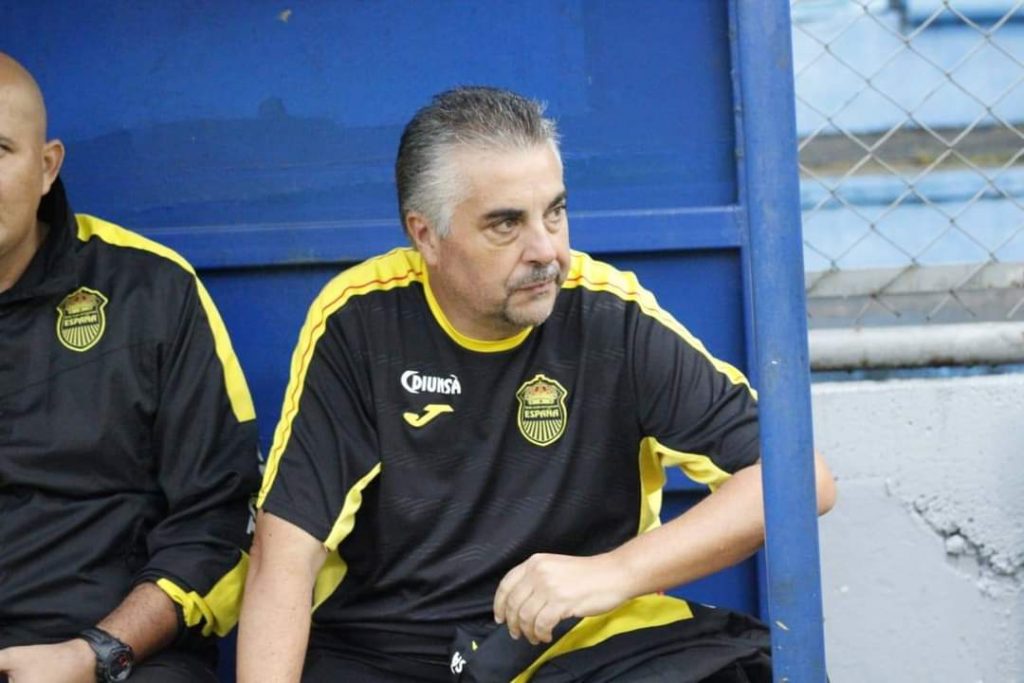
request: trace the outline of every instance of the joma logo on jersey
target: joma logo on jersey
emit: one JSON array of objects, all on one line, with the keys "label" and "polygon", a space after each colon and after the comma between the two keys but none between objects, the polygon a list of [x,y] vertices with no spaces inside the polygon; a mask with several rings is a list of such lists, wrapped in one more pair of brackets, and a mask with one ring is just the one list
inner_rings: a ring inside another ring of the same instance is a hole
[{"label": "joma logo on jersey", "polygon": [[93,347],[103,335],[106,321],[104,309],[109,300],[101,293],[86,287],[81,287],[64,298],[57,308],[56,332],[59,341],[70,350],[83,352]]},{"label": "joma logo on jersey", "polygon": [[523,436],[530,442],[539,446],[548,446],[559,438],[564,432],[567,420],[567,410],[565,402],[567,392],[560,383],[539,373],[531,380],[523,384],[515,394],[519,404],[517,418],[517,424]]},{"label": "joma logo on jersey", "polygon": [[418,371],[408,370],[401,375],[401,383],[404,389],[413,394],[423,393],[433,393],[451,395],[461,394],[461,385],[456,375],[452,374],[447,377],[421,375]]},{"label": "joma logo on jersey", "polygon": [[444,404],[430,404],[425,407],[422,415],[412,412],[407,412],[403,413],[403,419],[411,426],[415,428],[420,428],[432,421],[441,414],[454,412],[453,406]]}]

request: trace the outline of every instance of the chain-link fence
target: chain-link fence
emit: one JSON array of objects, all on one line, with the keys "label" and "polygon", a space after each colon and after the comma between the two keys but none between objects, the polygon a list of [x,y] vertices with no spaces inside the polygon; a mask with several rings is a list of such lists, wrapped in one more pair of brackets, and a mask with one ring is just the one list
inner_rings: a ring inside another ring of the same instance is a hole
[{"label": "chain-link fence", "polygon": [[793,38],[809,318],[811,328],[977,321],[1024,321],[1024,0],[792,0]]}]

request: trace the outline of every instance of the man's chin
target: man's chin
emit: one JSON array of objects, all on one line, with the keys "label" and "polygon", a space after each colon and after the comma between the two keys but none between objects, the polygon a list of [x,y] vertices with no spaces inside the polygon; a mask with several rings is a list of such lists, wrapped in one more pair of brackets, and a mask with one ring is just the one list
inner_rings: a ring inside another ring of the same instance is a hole
[{"label": "man's chin", "polygon": [[546,321],[550,316],[553,310],[555,296],[539,297],[523,304],[506,306],[505,318],[514,325],[522,328],[539,325]]}]

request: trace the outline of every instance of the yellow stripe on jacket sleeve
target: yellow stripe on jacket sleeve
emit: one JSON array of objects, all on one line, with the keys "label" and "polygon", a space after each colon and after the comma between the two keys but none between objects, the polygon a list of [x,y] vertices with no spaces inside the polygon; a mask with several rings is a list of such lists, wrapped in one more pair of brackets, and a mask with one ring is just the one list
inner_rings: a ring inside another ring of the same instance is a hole
[{"label": "yellow stripe on jacket sleeve", "polygon": [[556,657],[575,651],[596,646],[615,636],[643,629],[661,626],[693,618],[692,610],[686,602],[677,598],[661,595],[649,595],[632,599],[606,614],[584,618],[566,634],[546,650],[523,671],[514,678],[511,683],[527,683],[540,667]]},{"label": "yellow stripe on jacket sleeve", "polygon": [[191,628],[203,623],[201,632],[204,637],[213,634],[221,637],[225,636],[234,628],[238,620],[244,583],[248,568],[249,558],[243,551],[238,563],[216,583],[206,595],[200,595],[195,591],[188,591],[166,578],[157,579],[156,585],[167,594],[171,600],[181,607],[186,626]]},{"label": "yellow stripe on jacket sleeve", "polygon": [[195,280],[200,301],[209,322],[214,341],[216,353],[222,365],[225,385],[232,411],[239,423],[255,419],[255,410],[243,372],[235,354],[225,325],[212,299],[190,264],[175,251],[129,230],[89,215],[80,214],[76,216],[78,227],[78,238],[84,242],[94,237],[114,246],[138,249],[160,256],[171,261],[193,276]]},{"label": "yellow stripe on jacket sleeve", "polygon": [[265,468],[262,485],[257,500],[257,508],[262,506],[275,481],[282,456],[290,439],[293,422],[298,412],[307,374],[317,343],[325,332],[329,317],[344,306],[354,296],[405,286],[420,280],[423,270],[419,254],[407,248],[399,248],[346,270],[328,283],[311,305],[292,356],[289,382],[285,391],[280,417]]}]

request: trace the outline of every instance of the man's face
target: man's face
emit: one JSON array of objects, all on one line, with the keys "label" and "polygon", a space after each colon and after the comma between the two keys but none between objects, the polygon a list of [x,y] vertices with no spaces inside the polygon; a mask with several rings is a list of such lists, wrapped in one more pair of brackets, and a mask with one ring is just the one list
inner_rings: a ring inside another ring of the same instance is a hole
[{"label": "man's face", "polygon": [[46,144],[43,119],[35,100],[24,84],[16,80],[4,79],[0,67],[0,277],[5,266],[24,252],[35,248],[37,232],[37,211],[41,197],[48,191],[55,177],[53,143]]},{"label": "man's face", "polygon": [[570,256],[565,191],[561,163],[551,146],[544,144],[524,150],[495,152],[467,148],[453,152],[452,163],[463,189],[463,200],[454,207],[449,235],[439,240],[430,228],[425,231],[425,241],[415,240],[430,269],[431,289],[452,325],[461,333],[476,339],[492,340],[510,337],[527,327],[544,322],[550,314],[569,267]]}]

